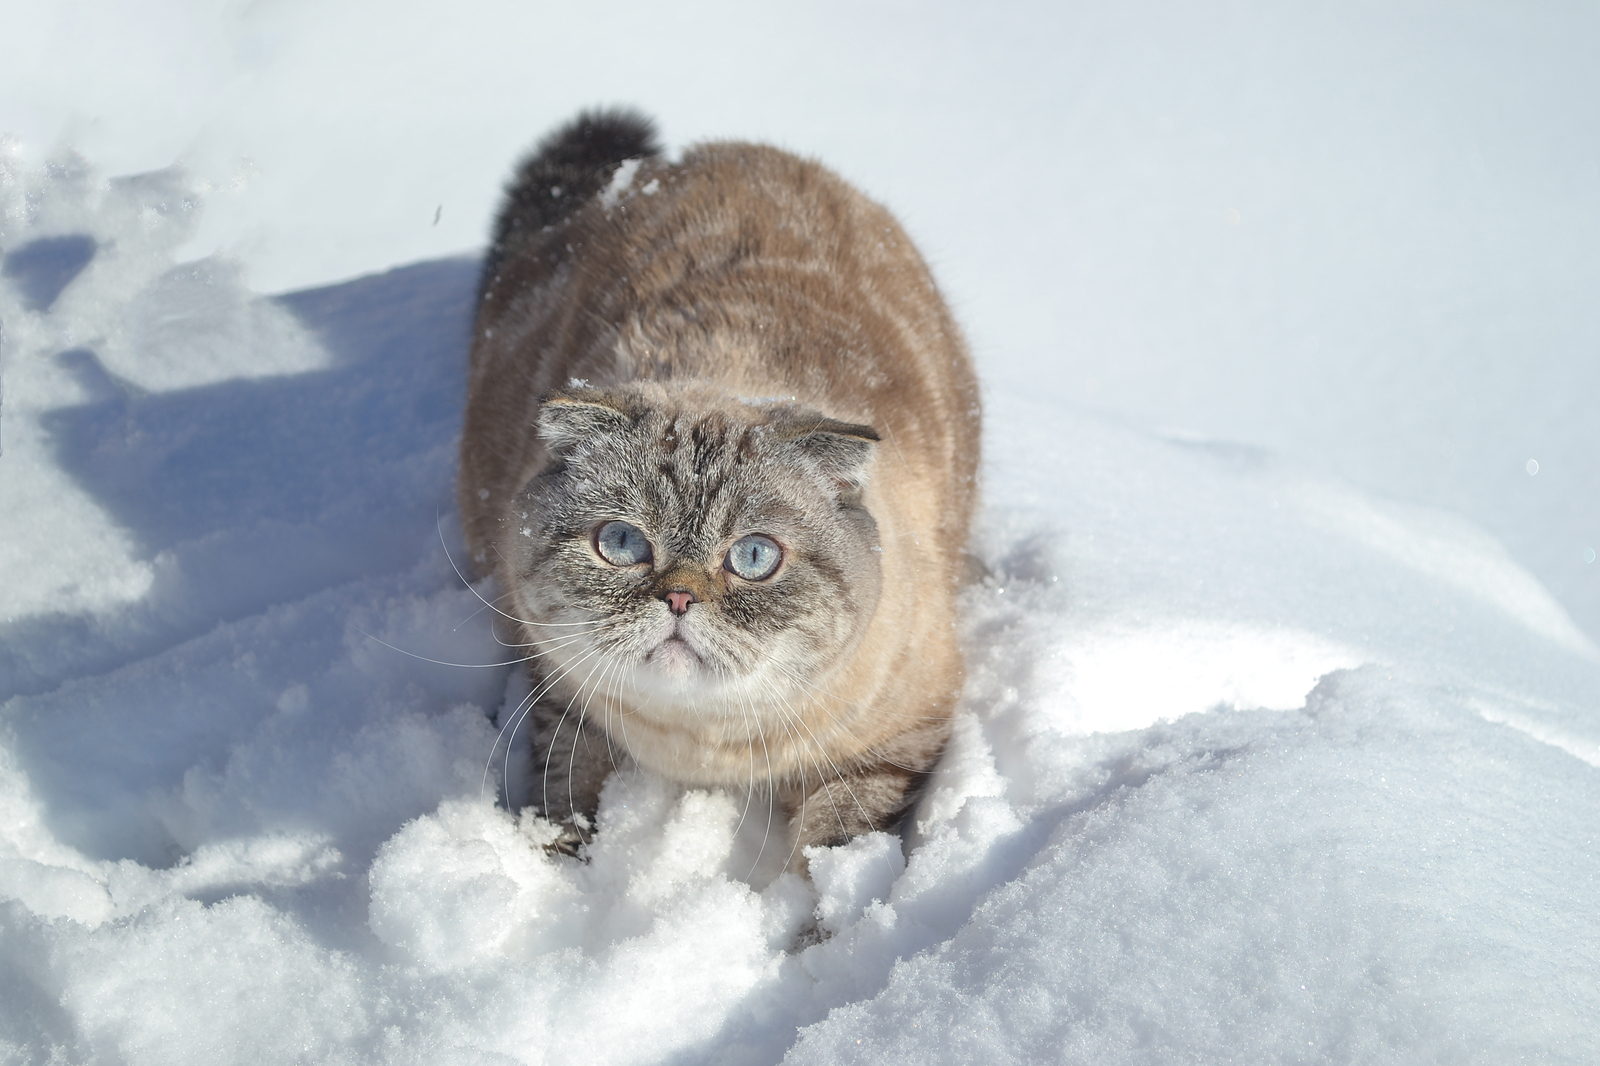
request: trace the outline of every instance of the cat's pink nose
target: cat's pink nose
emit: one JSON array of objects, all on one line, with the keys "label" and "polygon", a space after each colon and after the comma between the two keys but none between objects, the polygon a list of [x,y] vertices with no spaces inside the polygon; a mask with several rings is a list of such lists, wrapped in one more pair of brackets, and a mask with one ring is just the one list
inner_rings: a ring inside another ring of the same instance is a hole
[{"label": "cat's pink nose", "polygon": [[686,613],[689,605],[697,601],[692,592],[681,590],[668,592],[664,597],[672,613],[680,616]]}]

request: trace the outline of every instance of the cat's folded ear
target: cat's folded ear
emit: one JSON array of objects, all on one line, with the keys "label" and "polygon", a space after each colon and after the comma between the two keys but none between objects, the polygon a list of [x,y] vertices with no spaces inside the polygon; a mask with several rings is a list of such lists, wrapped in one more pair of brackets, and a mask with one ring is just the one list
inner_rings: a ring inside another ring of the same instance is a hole
[{"label": "cat's folded ear", "polygon": [[790,442],[813,460],[824,474],[835,480],[840,490],[857,491],[864,487],[876,444],[881,438],[871,426],[845,422],[813,413],[797,413],[779,421],[775,428],[778,439]]},{"label": "cat's folded ear", "polygon": [[638,414],[636,400],[628,395],[604,389],[575,385],[547,394],[541,401],[537,426],[539,438],[553,456],[563,456],[577,445],[626,428],[633,424]]}]

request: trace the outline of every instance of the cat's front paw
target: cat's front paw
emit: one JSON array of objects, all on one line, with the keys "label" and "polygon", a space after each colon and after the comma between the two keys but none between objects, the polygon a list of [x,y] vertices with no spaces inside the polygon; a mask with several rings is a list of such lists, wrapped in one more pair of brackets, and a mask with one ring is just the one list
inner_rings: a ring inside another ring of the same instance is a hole
[{"label": "cat's front paw", "polygon": [[822,927],[816,917],[812,915],[795,933],[786,950],[789,955],[798,955],[811,947],[824,942],[833,936],[832,932]]},{"label": "cat's front paw", "polygon": [[584,850],[588,840],[575,825],[563,824],[560,828],[560,833],[552,840],[543,845],[545,852],[553,854],[562,854],[587,862],[588,857]]}]

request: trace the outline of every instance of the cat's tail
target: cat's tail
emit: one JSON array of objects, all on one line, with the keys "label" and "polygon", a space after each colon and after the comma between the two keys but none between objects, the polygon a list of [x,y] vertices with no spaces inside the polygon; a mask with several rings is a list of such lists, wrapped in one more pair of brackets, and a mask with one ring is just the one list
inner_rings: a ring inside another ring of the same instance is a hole
[{"label": "cat's tail", "polygon": [[529,236],[560,222],[601,191],[619,164],[631,159],[657,156],[661,151],[653,121],[628,107],[586,110],[538,142],[531,154],[522,162],[506,190],[480,280],[479,299],[495,278],[504,259]]}]

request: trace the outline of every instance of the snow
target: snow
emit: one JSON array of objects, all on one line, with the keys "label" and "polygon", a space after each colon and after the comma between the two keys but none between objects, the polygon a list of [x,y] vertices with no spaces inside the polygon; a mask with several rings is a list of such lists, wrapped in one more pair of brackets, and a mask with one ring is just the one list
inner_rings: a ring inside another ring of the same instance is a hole
[{"label": "snow", "polygon": [[602,205],[609,210],[630,190],[635,174],[642,163],[642,159],[628,159],[617,167],[605,187],[601,189],[598,198]]},{"label": "snow", "polygon": [[[1412,4],[1317,10],[1265,5],[969,8],[568,6],[60,4],[27,2],[0,35],[0,713],[0,1062],[655,1063],[1593,1061],[1600,1056],[1600,570],[1599,362],[1595,11]],[[988,571],[960,604],[969,676],[952,743],[904,845],[880,833],[810,854],[811,881],[786,874],[761,805],[626,773],[607,784],[589,864],[544,854],[551,826],[514,812],[533,790],[525,736],[497,730],[527,689],[458,571],[452,471],[476,256],[499,183],[530,140],[585,104],[633,101],[660,115],[669,138],[760,136],[821,156],[906,218],[970,330],[986,390],[984,505],[974,549]]]}]

